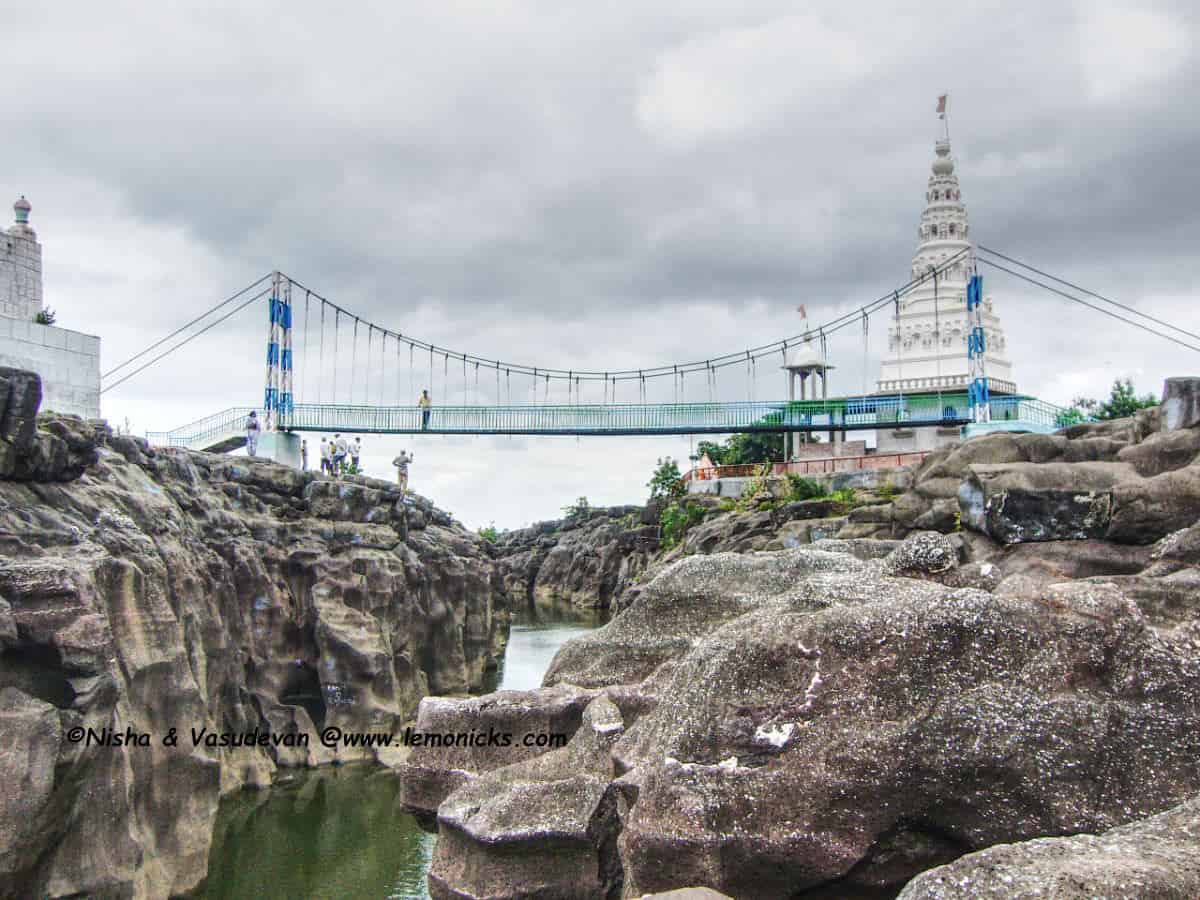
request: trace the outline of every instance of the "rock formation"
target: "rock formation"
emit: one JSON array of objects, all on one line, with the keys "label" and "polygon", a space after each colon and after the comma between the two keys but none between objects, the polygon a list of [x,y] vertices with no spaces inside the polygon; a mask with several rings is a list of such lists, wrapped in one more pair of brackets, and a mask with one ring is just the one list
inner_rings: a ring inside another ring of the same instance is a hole
[{"label": "rock formation", "polygon": [[1158,815],[1096,835],[1085,834],[1058,838],[1041,838],[1017,844],[1003,844],[965,856],[951,864],[931,870],[913,879],[900,895],[898,900],[1029,900],[1051,897],[1061,900],[1089,900],[1096,897],[1165,898],[1200,898],[1200,797]]},{"label": "rock formation", "polygon": [[[87,896],[163,897],[191,890],[204,878],[218,796],[240,785],[266,785],[275,769],[376,756],[373,750],[322,747],[317,734],[327,726],[374,732],[399,730],[425,695],[478,689],[505,649],[509,613],[487,545],[419,496],[402,500],[393,485],[363,477],[335,481],[259,460],[150,448],[145,442],[66,417],[35,418],[37,377],[0,371],[0,601],[0,897]],[[193,746],[192,732],[266,735],[267,746]],[[76,740],[79,731],[121,736],[121,746]],[[163,746],[173,728],[179,743]]]},{"label": "rock formation", "polygon": [[550,608],[565,606],[605,609],[641,575],[659,547],[656,509],[631,506],[594,509],[559,520],[540,522],[526,528],[501,534],[495,549],[504,587],[515,606]]},{"label": "rock formation", "polygon": [[[574,733],[569,746],[509,762],[483,751],[465,751],[452,762],[414,758],[412,804],[437,817],[440,838],[430,882],[435,897],[627,897],[700,885],[736,897],[788,897],[812,888],[834,894],[897,889],[924,870],[952,863],[912,885],[913,896],[975,896],[948,892],[955,879],[1014,874],[1027,862],[1046,885],[1096,872],[1081,890],[1089,896],[1124,896],[1117,866],[1130,847],[1161,847],[1133,874],[1164,896],[1194,895],[1194,799],[1200,792],[1200,481],[1200,427],[1171,430],[1155,410],[1128,420],[1080,425],[1053,436],[994,434],[930,456],[914,477],[913,490],[843,525],[838,537],[775,552],[702,552],[652,564],[609,624],[562,647],[541,688],[500,705],[487,698],[432,703],[419,717],[444,730],[483,728],[502,715],[512,728],[556,714]],[[1183,399],[1176,422],[1192,422]]]}]

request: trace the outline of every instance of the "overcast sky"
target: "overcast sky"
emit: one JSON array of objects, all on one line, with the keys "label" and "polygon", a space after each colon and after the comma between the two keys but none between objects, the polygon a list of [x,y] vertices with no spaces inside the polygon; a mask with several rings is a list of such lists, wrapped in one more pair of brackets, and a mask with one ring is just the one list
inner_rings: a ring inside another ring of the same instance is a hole
[{"label": "overcast sky", "polygon": [[[752,0],[618,3],[401,2],[364,9],[296,1],[276,4],[10,3],[0,8],[2,158],[0,195],[28,195],[45,257],[45,294],[63,326],[102,336],[105,370],[265,272],[279,268],[365,318],[436,343],[543,366],[604,369],[700,359],[796,334],[798,302],[816,322],[884,294],[907,279],[937,129],[935,97],[950,92],[953,147],[974,238],[1195,331],[1200,223],[1197,8],[1194,3],[783,3]],[[474,527],[491,521],[508,528],[552,515],[580,494],[603,505],[641,501],[656,456],[688,457],[687,438],[367,438],[369,472],[391,478],[388,462],[402,444],[416,453],[412,485]],[[1157,394],[1164,376],[1197,373],[1197,355],[984,269],[1004,326],[1019,388],[1054,402],[1104,393],[1117,375]],[[102,398],[104,415],[141,433],[261,399],[266,313],[250,310]],[[857,390],[877,377],[885,322],[871,333],[865,371],[860,334],[834,344],[832,390]],[[774,368],[759,373],[756,397],[783,396],[783,377]]]}]

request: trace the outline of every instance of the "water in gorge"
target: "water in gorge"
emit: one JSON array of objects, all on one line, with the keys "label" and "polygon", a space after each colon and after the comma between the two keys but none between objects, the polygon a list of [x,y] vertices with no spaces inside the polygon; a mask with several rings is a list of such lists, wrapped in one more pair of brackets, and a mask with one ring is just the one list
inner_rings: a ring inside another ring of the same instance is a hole
[{"label": "water in gorge", "polygon": [[[221,800],[214,835],[207,882],[198,897],[208,900],[278,897],[404,899],[427,898],[426,876],[436,837],[424,831],[399,804],[399,778],[394,772],[367,764],[287,772],[268,790],[239,792]],[[529,689],[538,687],[556,651],[568,639],[603,623],[596,615],[541,613],[519,616],[513,623],[505,660],[488,689]]]}]

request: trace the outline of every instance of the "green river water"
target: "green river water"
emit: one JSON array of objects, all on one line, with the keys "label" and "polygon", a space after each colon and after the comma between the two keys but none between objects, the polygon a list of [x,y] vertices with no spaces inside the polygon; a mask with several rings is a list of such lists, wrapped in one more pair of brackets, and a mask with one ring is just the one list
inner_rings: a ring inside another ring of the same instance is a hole
[{"label": "green river water", "polygon": [[[427,898],[426,876],[436,838],[422,830],[399,805],[399,780],[392,771],[358,765],[285,774],[270,790],[240,792],[222,800],[217,817],[206,886],[197,896],[209,900],[272,898],[363,900]],[[504,664],[490,689],[530,689],[538,686],[557,649],[568,639],[602,624],[598,619],[550,619],[521,619],[513,625]]]}]

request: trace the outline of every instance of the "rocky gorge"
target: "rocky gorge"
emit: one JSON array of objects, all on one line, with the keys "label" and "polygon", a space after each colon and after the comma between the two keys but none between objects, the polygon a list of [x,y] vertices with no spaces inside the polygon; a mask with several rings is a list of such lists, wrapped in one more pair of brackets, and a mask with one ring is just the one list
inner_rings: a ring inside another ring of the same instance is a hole
[{"label": "rocky gorge", "polygon": [[[0,896],[167,897],[186,893],[204,881],[218,797],[243,785],[266,786],[278,768],[374,758],[384,751],[321,745],[320,730],[398,731],[424,696],[478,690],[504,653],[509,610],[486,544],[421,497],[402,498],[391,484],[363,477],[336,482],[265,461],[157,448],[74,418],[37,415],[41,384],[31,373],[0,369],[0,872]],[[264,746],[192,746],[191,732],[291,738]],[[163,746],[173,728],[179,737],[176,746]]]},{"label": "rocky gorge", "polygon": [[[155,448],[74,418],[38,415],[36,378],[0,369],[0,828],[0,895],[165,897],[190,893],[203,882],[218,797],[241,786],[267,785],[277,770],[371,757],[400,771],[399,799],[438,832],[429,884],[433,897],[630,898],[687,888],[696,897],[1197,896],[1200,836],[1200,379],[1168,381],[1162,406],[1126,420],[1083,423],[1053,435],[996,433],[936,453],[885,489],[861,491],[854,500],[793,498],[785,481],[765,484],[741,506],[713,497],[683,498],[694,512],[685,531],[664,541],[661,505],[598,509],[483,540],[427,501],[366,477],[334,481],[261,461]],[[611,609],[611,622],[562,646],[538,690],[478,694],[503,653],[511,612],[559,605]],[[325,748],[314,738],[323,727],[394,731],[414,718],[420,732],[560,732],[571,736],[565,748],[419,747],[408,754]],[[86,746],[67,737],[75,727],[160,734],[190,728],[312,737],[307,747]]]}]

